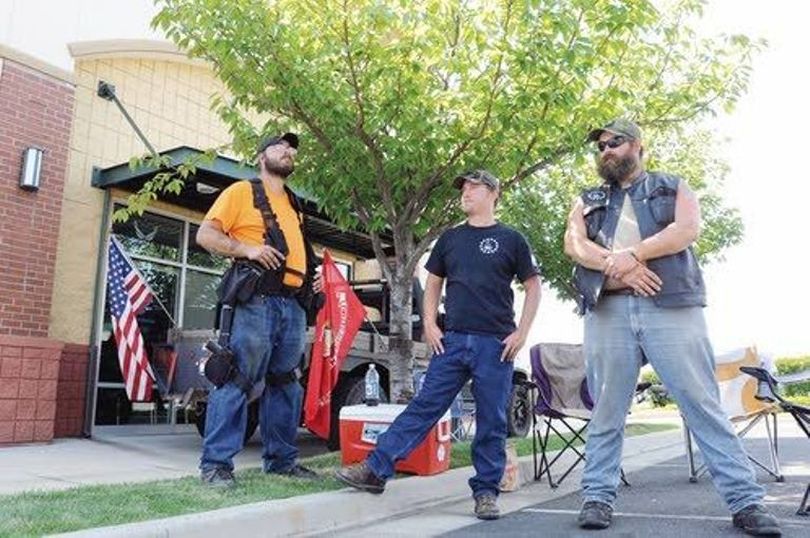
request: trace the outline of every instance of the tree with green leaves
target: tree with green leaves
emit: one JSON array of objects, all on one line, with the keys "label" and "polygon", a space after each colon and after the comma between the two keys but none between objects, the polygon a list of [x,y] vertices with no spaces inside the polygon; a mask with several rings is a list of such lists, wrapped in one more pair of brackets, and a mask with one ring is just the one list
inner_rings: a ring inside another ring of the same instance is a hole
[{"label": "tree with green leaves", "polygon": [[[635,119],[651,137],[663,140],[718,111],[732,107],[747,86],[751,56],[761,45],[743,36],[699,38],[693,29],[704,2],[693,0],[675,2],[575,0],[156,0],[161,9],[153,24],[190,55],[208,61],[228,91],[213,98],[213,107],[234,134],[233,150],[249,158],[259,134],[295,130],[304,136],[294,181],[316,197],[326,212],[345,228],[361,227],[370,234],[376,256],[392,291],[391,334],[393,400],[409,394],[411,360],[411,282],[420,259],[438,235],[461,219],[452,178],[465,169],[486,168],[501,177],[505,197],[501,216],[528,234],[553,286],[563,294],[570,265],[560,247],[565,214],[576,191],[595,177],[587,168],[589,149],[584,140],[589,129],[619,115]],[[712,194],[716,203],[705,222],[710,242],[701,244],[705,253],[715,252],[739,238],[739,220]],[[696,187],[699,194],[709,193],[719,178],[703,178]],[[696,154],[693,170],[712,168],[706,152]],[[261,126],[250,123],[254,117],[268,118]]]}]

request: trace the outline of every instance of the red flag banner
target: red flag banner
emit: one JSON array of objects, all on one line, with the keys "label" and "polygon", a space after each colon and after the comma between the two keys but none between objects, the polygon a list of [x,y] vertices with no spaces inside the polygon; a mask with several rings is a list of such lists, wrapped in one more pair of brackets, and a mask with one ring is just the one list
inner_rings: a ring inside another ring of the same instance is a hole
[{"label": "red flag banner", "polygon": [[323,291],[325,295],[325,302],[316,319],[315,336],[311,355],[304,411],[305,425],[314,433],[324,439],[328,438],[330,429],[331,397],[343,361],[347,355],[356,334],[365,317],[365,309],[356,295],[333,261],[328,251],[324,251],[322,270]]}]

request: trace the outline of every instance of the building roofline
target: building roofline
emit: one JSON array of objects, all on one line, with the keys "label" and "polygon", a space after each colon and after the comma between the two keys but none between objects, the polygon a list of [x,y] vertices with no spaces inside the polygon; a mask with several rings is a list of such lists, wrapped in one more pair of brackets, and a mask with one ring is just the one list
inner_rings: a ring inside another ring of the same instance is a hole
[{"label": "building roofline", "polygon": [[[105,189],[151,176],[160,171],[186,162],[189,158],[202,156],[206,153],[199,149],[184,145],[159,152],[160,156],[169,158],[169,166],[161,169],[150,165],[140,165],[133,168],[126,162],[106,168],[94,168],[92,176],[91,185],[98,188]],[[218,154],[211,160],[203,158],[196,166],[197,170],[225,178],[234,182],[242,180],[248,180],[257,176],[255,167],[235,158]],[[302,200],[313,203],[317,201],[304,190],[296,186],[293,190]]]},{"label": "building roofline", "polygon": [[188,64],[194,66],[210,68],[210,64],[202,60],[191,58],[174,44],[168,41],[149,39],[113,39],[109,40],[97,40],[68,43],[68,51],[75,60],[87,60],[111,58],[131,58],[160,60]]},{"label": "building roofline", "polygon": [[[135,179],[152,175],[159,171],[158,167],[141,165],[131,169],[129,163],[126,162],[102,169],[95,168],[92,179],[92,186],[104,189]],[[246,165],[239,160],[221,155],[217,155],[211,162],[205,159],[197,165],[198,169],[227,177],[234,180],[250,179],[256,175],[254,167]],[[201,150],[187,146],[180,146],[160,152],[160,156],[169,158],[170,166],[175,166],[181,164],[191,157],[200,156],[206,153]]]},{"label": "building roofline", "polygon": [[36,57],[8,46],[0,43],[0,60],[6,59],[12,62],[20,64],[39,72],[67,83],[75,86],[76,82],[75,77],[73,73],[51,64]]}]

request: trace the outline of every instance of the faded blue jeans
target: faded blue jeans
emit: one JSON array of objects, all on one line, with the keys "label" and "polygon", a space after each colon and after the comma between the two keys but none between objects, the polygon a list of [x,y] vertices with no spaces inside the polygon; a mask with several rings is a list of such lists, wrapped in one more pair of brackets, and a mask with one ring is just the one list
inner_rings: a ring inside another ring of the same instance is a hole
[{"label": "faded blue jeans", "polygon": [[402,413],[398,416],[386,432],[380,435],[377,446],[367,459],[368,466],[376,476],[386,479],[393,476],[395,463],[404,458],[423,441],[429,431],[446,412],[465,383],[472,377],[472,391],[476,408],[476,430],[471,448],[473,465],[477,474],[468,481],[474,498],[486,493],[498,495],[498,487],[506,465],[505,442],[507,435],[507,407],[512,390],[513,362],[499,360],[505,345],[495,336],[453,332],[446,332],[443,338],[444,353],[434,355],[430,361],[421,390]]},{"label": "faded blue jeans", "polygon": [[714,373],[714,354],[709,340],[701,307],[659,308],[651,298],[618,295],[601,298],[595,309],[586,314],[584,344],[589,389],[595,402],[586,442],[586,463],[582,481],[584,500],[613,504],[620,478],[620,467],[625,421],[633,396],[643,358],[647,359],[676,401],[694,436],[710,471],[715,486],[733,513],[749,505],[762,502],[764,490],[757,482],[742,445],[719,402],[719,392]]},{"label": "faded blue jeans", "polygon": [[[235,308],[230,344],[241,372],[256,383],[262,380],[268,372],[280,374],[294,370],[300,364],[305,342],[306,320],[304,311],[295,298],[279,296],[256,296],[248,302]],[[263,445],[263,467],[266,472],[282,472],[290,469],[295,463],[298,453],[296,438],[301,412],[303,389],[297,381],[280,386],[267,386],[260,399],[260,426]],[[203,471],[217,467],[233,470],[233,458],[243,447],[247,418],[247,396],[232,381],[209,393],[204,440],[200,467]]]}]

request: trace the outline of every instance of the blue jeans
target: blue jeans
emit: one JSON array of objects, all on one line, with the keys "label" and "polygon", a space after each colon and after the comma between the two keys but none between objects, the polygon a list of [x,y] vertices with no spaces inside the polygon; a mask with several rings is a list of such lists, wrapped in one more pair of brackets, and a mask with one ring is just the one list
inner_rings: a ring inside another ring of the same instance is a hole
[{"label": "blue jeans", "polygon": [[499,361],[504,346],[496,336],[448,332],[443,337],[444,353],[433,356],[426,372],[422,389],[379,439],[376,449],[369,455],[367,462],[372,472],[379,477],[386,479],[394,475],[395,462],[405,458],[423,441],[429,431],[445,413],[464,384],[472,377],[472,390],[476,407],[476,431],[472,446],[472,461],[477,474],[468,481],[475,498],[485,493],[498,494],[498,487],[506,464],[505,443],[507,432],[506,410],[511,395],[513,363]]},{"label": "blue jeans", "polygon": [[[255,383],[262,381],[268,372],[279,374],[294,370],[300,364],[305,342],[306,321],[304,312],[295,298],[276,296],[257,296],[235,309],[230,343],[241,372]],[[282,472],[290,469],[295,463],[298,452],[296,445],[297,430],[300,420],[303,390],[297,380],[280,386],[266,386],[260,398],[260,425],[263,444],[263,467],[267,472]],[[247,419],[247,396],[234,383],[230,382],[210,392],[208,400],[205,433],[200,468],[204,471],[216,467],[233,470],[233,456],[243,448]]]},{"label": "blue jeans", "polygon": [[620,477],[620,465],[625,421],[632,399],[643,358],[647,359],[675,399],[693,434],[708,466],[716,487],[732,512],[762,501],[764,490],[757,482],[741,443],[719,402],[719,390],[715,379],[713,350],[709,341],[701,307],[660,308],[649,298],[619,295],[603,297],[585,319],[584,351],[587,364],[588,383],[595,405],[586,443],[586,462],[582,483],[585,501],[598,501],[613,505]]}]

